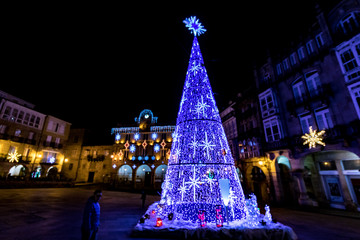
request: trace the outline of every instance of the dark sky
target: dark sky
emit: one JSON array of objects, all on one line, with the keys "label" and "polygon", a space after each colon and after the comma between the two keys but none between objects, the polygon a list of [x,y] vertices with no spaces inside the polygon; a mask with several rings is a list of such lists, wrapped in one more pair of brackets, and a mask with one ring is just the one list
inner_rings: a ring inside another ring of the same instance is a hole
[{"label": "dark sky", "polygon": [[291,34],[311,20],[313,0],[297,0],[295,1],[252,1],[248,3],[241,1],[216,1],[211,3],[190,1],[170,1],[166,4],[142,3],[110,5],[105,4],[37,5],[19,5],[6,7],[2,30],[2,78],[0,84],[0,89],[35,104],[38,111],[55,116],[72,123],[76,127],[115,127],[117,123],[132,123],[134,118],[145,108],[151,109],[161,125],[175,124],[187,68],[193,37],[182,22],[186,17],[197,16],[208,31],[198,38],[213,91],[220,110],[237,93],[252,81],[252,64],[265,53],[265,48],[269,45],[291,39]]}]

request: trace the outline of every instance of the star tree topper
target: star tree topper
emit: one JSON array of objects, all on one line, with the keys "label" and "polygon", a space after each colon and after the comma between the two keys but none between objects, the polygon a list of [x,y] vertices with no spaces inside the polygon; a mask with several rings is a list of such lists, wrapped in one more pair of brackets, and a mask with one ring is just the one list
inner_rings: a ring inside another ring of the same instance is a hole
[{"label": "star tree topper", "polygon": [[312,126],[310,126],[309,129],[309,134],[307,133],[300,138],[306,139],[305,140],[303,144],[304,145],[308,144],[309,145],[309,149],[317,147],[316,146],[316,144],[318,144],[324,146],[325,146],[325,142],[324,144],[322,135],[326,132],[323,130],[317,133],[316,130],[312,130]]},{"label": "star tree topper", "polygon": [[197,16],[191,16],[190,18],[186,18],[183,22],[190,31],[194,36],[198,36],[206,32],[206,30],[199,21],[200,20],[195,17]]}]

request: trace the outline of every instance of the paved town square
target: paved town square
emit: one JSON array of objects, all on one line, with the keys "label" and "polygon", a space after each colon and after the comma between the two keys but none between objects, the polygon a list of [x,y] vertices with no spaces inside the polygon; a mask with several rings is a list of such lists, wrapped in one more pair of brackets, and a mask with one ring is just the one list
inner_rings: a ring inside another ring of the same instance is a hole
[{"label": "paved town square", "polygon": [[[4,240],[49,239],[64,239],[73,240],[80,239],[80,229],[83,209],[88,198],[93,193],[93,189],[77,188],[40,188],[38,189],[1,189],[0,208],[0,238]],[[292,210],[284,208],[277,208],[273,207],[271,210],[273,216],[276,220],[293,228],[295,232],[300,240],[323,239],[331,240],[346,239],[357,239],[360,234],[360,216],[353,215],[345,216],[336,216],[332,214],[314,213],[307,211]],[[132,193],[112,191],[103,191],[103,197],[100,201],[101,209],[101,215],[100,220],[101,224],[98,236],[98,240],[133,239],[140,239],[130,237],[130,233],[145,210],[152,202],[159,200],[158,196],[147,195],[145,209],[141,209],[141,197],[140,193]]]}]

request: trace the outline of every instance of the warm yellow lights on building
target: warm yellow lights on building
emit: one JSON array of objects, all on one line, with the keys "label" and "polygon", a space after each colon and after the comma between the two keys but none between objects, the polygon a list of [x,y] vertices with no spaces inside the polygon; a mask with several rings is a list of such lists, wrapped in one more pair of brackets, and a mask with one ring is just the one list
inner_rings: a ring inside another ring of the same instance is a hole
[{"label": "warm yellow lights on building", "polygon": [[323,130],[317,133],[316,130],[312,130],[312,126],[310,126],[309,129],[309,134],[307,133],[300,138],[303,138],[305,140],[303,144],[304,145],[308,144],[309,145],[309,149],[317,147],[316,146],[316,144],[318,144],[324,146],[325,146],[325,143],[323,141],[323,137],[322,137],[325,133],[325,131]]}]

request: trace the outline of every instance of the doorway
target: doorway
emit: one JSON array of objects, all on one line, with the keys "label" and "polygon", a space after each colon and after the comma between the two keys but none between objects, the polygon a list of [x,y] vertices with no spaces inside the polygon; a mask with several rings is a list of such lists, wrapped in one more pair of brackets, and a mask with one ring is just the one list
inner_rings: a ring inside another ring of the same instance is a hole
[{"label": "doorway", "polygon": [[94,181],[94,176],[95,172],[89,172],[88,178],[88,182],[91,183]]},{"label": "doorway", "polygon": [[151,186],[151,173],[150,171],[146,171],[145,174],[144,186],[147,187]]}]

